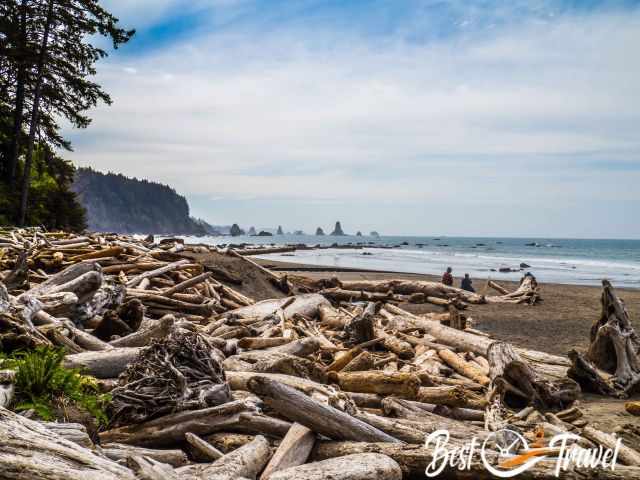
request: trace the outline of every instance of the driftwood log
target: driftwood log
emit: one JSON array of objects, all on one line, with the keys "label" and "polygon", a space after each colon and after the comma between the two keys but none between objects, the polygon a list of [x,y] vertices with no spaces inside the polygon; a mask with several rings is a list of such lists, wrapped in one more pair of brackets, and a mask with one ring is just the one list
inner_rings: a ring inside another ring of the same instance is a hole
[{"label": "driftwood log", "polygon": [[90,450],[63,438],[40,424],[0,407],[0,436],[2,444],[0,451],[0,476],[4,479],[27,480],[45,479],[58,480],[85,480],[89,478],[99,480],[136,480],[133,472],[113,461],[97,455]]},{"label": "driftwood log", "polygon": [[322,480],[326,479],[339,480],[388,480],[402,480],[402,472],[399,465],[392,459],[385,455],[373,453],[347,455],[295,467],[283,470],[270,476],[270,480]]},{"label": "driftwood log", "polygon": [[334,439],[369,441],[398,442],[398,440],[383,432],[347,414],[328,405],[324,405],[317,401],[284,384],[267,378],[255,377],[248,382],[249,390],[260,396],[270,408],[291,421],[300,423],[313,431]]}]

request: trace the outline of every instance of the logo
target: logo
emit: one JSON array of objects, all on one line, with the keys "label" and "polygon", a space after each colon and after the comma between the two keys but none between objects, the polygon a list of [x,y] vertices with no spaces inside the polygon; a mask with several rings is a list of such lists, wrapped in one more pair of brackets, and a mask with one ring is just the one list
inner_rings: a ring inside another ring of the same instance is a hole
[{"label": "logo", "polygon": [[596,448],[585,448],[579,445],[580,436],[567,432],[556,435],[546,442],[543,428],[538,428],[534,433],[535,437],[531,445],[521,433],[510,429],[504,429],[491,433],[481,442],[475,437],[465,444],[456,446],[450,445],[450,433],[446,430],[437,430],[426,437],[425,448],[432,450],[432,459],[424,472],[428,478],[439,476],[446,469],[469,470],[480,461],[483,468],[493,475],[500,478],[512,478],[530,469],[543,460],[555,460],[555,476],[560,477],[561,472],[565,471],[571,466],[594,469],[599,468],[614,470],[622,441],[618,439],[614,448],[610,449],[600,446]]}]

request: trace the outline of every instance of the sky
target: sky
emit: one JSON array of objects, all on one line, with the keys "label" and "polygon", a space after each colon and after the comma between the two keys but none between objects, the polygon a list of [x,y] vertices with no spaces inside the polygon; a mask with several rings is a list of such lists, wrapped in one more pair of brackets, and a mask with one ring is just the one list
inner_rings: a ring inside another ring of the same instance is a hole
[{"label": "sky", "polygon": [[111,95],[114,104],[92,110],[93,124],[86,130],[67,130],[75,150],[66,156],[81,165],[169,184],[189,200],[192,214],[213,223],[313,231],[319,226],[329,231],[338,219],[347,232],[374,230],[391,235],[523,236],[640,239],[640,1],[346,0],[102,0],[125,27],[138,29],[135,38],[99,63],[97,79]]}]

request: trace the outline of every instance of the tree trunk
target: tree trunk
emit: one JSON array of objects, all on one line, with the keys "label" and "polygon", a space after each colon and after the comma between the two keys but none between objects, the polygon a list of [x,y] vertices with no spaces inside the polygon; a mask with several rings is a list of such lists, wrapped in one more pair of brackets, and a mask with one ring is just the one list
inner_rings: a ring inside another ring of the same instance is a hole
[{"label": "tree trunk", "polygon": [[413,399],[417,397],[420,386],[420,380],[418,376],[412,373],[402,372],[387,373],[375,370],[370,371],[356,372],[343,372],[330,374],[330,379],[335,379],[343,391],[362,393],[374,393],[384,395],[393,395]]},{"label": "tree trunk", "polygon": [[371,426],[335,408],[325,405],[282,383],[266,378],[255,377],[248,382],[250,391],[261,397],[267,404],[279,414],[292,421],[297,422],[316,432],[335,439],[397,442],[398,440]]},{"label": "tree trunk", "polygon": [[35,87],[27,148],[23,176],[20,205],[19,218],[19,225],[24,225],[26,220],[31,168],[35,143],[35,137],[39,122],[40,102],[46,57],[50,31],[53,21],[53,12],[55,0],[49,0],[48,5],[47,14],[38,61],[36,82]]},{"label": "tree trunk", "polygon": [[[17,167],[20,148],[20,138],[22,134],[22,129],[24,113],[25,88],[26,74],[26,65],[21,61],[18,66],[16,77],[16,91],[14,115],[13,135],[9,152],[9,164],[7,173],[7,183],[13,186],[17,173]],[[22,0],[20,8],[20,32],[19,45],[22,50],[26,52],[27,46],[26,18],[27,14],[27,0]]]},{"label": "tree trunk", "polygon": [[63,438],[37,422],[30,420],[0,407],[0,436],[2,443],[0,450],[0,475],[3,479],[30,480],[48,479],[53,480],[117,480],[136,480],[132,471],[112,461],[95,454],[92,451]]},{"label": "tree trunk", "polygon": [[[379,453],[389,456],[399,464],[405,477],[409,479],[425,479],[425,469],[433,462],[433,449],[428,449],[421,446],[386,443],[368,443],[323,441],[317,443],[311,458],[317,461],[359,453]],[[564,480],[583,480],[587,478],[602,480],[622,480],[640,478],[640,468],[617,465],[615,470],[607,469],[594,469],[588,468],[570,471],[563,471],[560,476]],[[494,476],[487,470],[482,462],[477,457],[471,464],[469,470],[460,471],[457,463],[453,466],[447,464],[441,474],[441,478],[467,480],[496,480]],[[555,475],[555,461],[547,464],[538,463],[521,476],[524,480],[557,480],[559,476]],[[436,464],[442,463],[442,457]],[[374,475],[367,478],[374,479]]]},{"label": "tree trunk", "polygon": [[108,350],[98,351],[92,351],[69,355],[66,356],[64,363],[67,368],[79,368],[88,374],[100,378],[115,378],[126,369],[129,363],[133,362],[139,353],[141,348],[134,347],[129,348],[116,348]]},{"label": "tree trunk", "polygon": [[269,480],[322,480],[326,479],[339,480],[402,480],[402,472],[400,466],[391,458],[385,455],[372,453],[365,453],[342,456],[291,468],[276,473],[271,476]]},{"label": "tree trunk", "polygon": [[170,445],[183,441],[186,432],[191,432],[200,435],[204,435],[222,430],[238,421],[239,414],[246,412],[255,412],[256,408],[251,402],[239,401],[234,401],[215,407],[199,410],[184,411],[164,416],[139,424],[129,425],[117,428],[100,433],[100,442],[115,442],[147,447],[160,447]]}]

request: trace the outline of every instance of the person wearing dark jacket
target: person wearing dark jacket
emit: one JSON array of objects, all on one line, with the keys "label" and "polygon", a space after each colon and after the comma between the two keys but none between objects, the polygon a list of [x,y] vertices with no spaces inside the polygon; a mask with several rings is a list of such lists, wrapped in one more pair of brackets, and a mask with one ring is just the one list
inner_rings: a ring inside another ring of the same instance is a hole
[{"label": "person wearing dark jacket", "polygon": [[451,267],[448,267],[445,273],[443,274],[441,282],[442,283],[447,286],[453,286],[453,282],[452,269]]},{"label": "person wearing dark jacket", "polygon": [[471,292],[475,292],[475,290],[472,285],[472,281],[470,278],[468,273],[467,272],[461,282],[461,289]]}]

